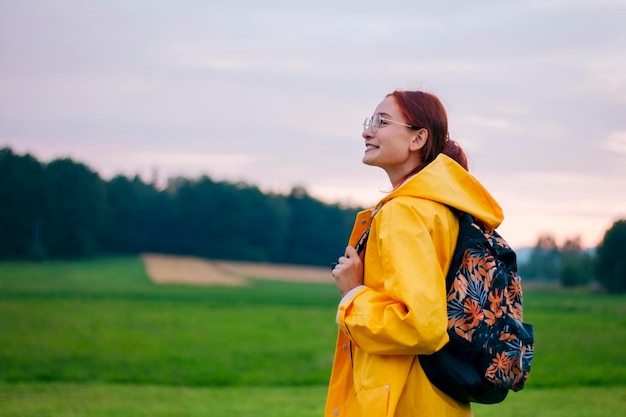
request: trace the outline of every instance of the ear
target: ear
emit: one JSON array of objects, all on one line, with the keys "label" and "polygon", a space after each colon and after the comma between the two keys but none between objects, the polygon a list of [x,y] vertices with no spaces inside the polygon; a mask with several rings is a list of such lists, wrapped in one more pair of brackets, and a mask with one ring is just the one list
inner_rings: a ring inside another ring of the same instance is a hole
[{"label": "ear", "polygon": [[428,130],[424,128],[418,130],[412,139],[410,145],[410,150],[413,151],[417,151],[424,147],[428,140]]}]

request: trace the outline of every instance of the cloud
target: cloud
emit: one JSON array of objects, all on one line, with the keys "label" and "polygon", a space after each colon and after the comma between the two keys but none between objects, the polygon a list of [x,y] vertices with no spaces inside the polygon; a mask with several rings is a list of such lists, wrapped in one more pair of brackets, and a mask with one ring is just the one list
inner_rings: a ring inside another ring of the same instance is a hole
[{"label": "cloud", "polygon": [[620,132],[616,132],[612,133],[604,144],[603,148],[609,151],[620,154],[626,156],[626,131],[622,131]]},{"label": "cloud", "polygon": [[180,176],[191,178],[197,178],[203,175],[208,175],[216,179],[225,179],[234,181],[245,180],[243,173],[251,171],[251,167],[255,165],[262,156],[258,154],[248,153],[203,153],[179,151],[149,151],[143,150],[133,151],[129,150],[125,152],[115,151],[105,154],[98,158],[89,157],[79,159],[96,169],[105,178],[109,178],[115,175],[139,175],[148,180],[156,171],[164,179]]},{"label": "cloud", "polygon": [[465,121],[471,124],[476,125],[480,127],[492,128],[497,129],[505,129],[511,126],[510,120],[503,119],[499,118],[486,118],[475,116],[465,116]]},{"label": "cloud", "polygon": [[193,62],[187,65],[183,64],[182,68],[203,69],[225,71],[237,71],[248,70],[255,67],[255,66],[251,64],[240,59],[226,58],[222,58],[217,57],[213,58],[209,58],[203,59],[197,62]]}]

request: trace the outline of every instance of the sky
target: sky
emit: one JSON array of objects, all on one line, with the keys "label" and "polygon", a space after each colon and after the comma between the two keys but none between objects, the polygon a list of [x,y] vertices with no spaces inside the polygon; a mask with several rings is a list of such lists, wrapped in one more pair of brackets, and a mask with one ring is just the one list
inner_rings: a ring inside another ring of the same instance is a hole
[{"label": "sky", "polygon": [[0,147],[10,147],[18,154],[29,153],[44,163],[64,156],[86,164],[106,179],[121,174],[163,184],[176,175],[194,178],[206,175],[215,180],[244,181],[267,192],[288,193],[292,187],[305,187],[311,195],[326,202],[371,207],[391,189],[387,175],[379,168],[363,165],[362,122],[388,93],[396,89],[429,91],[440,97],[448,112],[450,137],[458,141],[469,156],[470,170],[489,190],[504,209],[505,220],[498,230],[513,247],[533,246],[540,235],[550,234],[560,243],[578,237],[586,247],[596,246],[613,223],[626,215],[626,0],[371,1],[215,0],[0,0]]}]

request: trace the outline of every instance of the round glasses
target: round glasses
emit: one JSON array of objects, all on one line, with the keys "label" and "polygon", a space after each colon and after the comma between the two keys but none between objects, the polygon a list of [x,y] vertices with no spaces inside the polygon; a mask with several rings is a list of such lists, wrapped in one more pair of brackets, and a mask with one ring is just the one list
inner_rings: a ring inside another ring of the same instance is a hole
[{"label": "round glasses", "polygon": [[390,124],[395,124],[407,127],[416,130],[423,128],[419,126],[415,126],[396,121],[387,118],[381,117],[383,116],[379,113],[368,117],[364,120],[363,125],[363,129],[364,131],[371,127],[372,133],[377,133],[379,127],[382,125],[392,123]]}]

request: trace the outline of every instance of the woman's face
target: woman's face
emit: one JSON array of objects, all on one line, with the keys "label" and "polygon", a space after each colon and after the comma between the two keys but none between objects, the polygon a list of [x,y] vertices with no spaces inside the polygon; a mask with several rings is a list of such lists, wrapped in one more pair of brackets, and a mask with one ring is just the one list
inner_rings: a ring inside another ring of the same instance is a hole
[{"label": "woman's face", "polygon": [[[418,131],[404,125],[382,121],[377,130],[370,126],[362,132],[362,136],[365,140],[365,151],[362,162],[367,165],[376,166],[385,170],[394,184],[418,165],[420,161],[419,150],[423,145],[424,141],[419,139],[419,132],[425,132],[425,129]],[[376,107],[374,115],[379,114],[385,119],[406,124],[407,122],[402,115],[394,96],[388,96]]]}]

